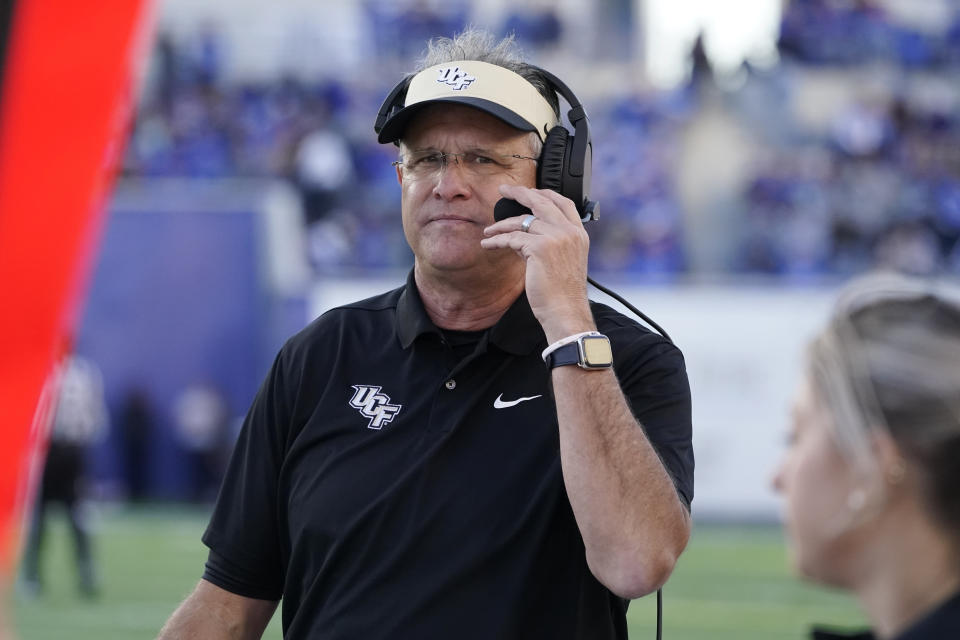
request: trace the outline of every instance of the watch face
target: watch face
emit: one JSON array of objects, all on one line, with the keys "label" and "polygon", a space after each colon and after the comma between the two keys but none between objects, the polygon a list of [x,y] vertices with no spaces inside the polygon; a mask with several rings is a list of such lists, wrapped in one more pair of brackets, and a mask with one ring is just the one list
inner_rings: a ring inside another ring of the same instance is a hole
[{"label": "watch face", "polygon": [[584,364],[589,367],[600,367],[609,366],[612,362],[612,353],[609,338],[596,336],[595,337],[587,336],[582,339],[582,343],[584,359]]}]

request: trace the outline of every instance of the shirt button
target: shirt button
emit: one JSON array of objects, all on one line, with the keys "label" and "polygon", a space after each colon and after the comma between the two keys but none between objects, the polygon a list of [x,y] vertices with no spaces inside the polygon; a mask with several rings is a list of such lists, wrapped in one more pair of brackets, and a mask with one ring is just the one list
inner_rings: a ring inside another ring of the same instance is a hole
[{"label": "shirt button", "polygon": [[445,386],[448,390],[452,390],[456,388],[456,381],[453,379],[449,379],[451,380],[446,381]]}]

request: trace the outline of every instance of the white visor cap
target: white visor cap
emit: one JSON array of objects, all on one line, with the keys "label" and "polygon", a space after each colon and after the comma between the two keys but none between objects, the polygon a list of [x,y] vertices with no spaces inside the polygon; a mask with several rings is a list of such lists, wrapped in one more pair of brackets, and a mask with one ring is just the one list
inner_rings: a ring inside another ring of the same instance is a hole
[{"label": "white visor cap", "polygon": [[378,137],[380,143],[396,142],[400,139],[411,118],[424,106],[439,103],[454,103],[467,105],[484,111],[521,130],[537,132],[543,141],[547,134],[558,122],[555,112],[546,99],[523,77],[503,67],[484,62],[467,60],[442,63],[425,69],[414,76],[409,83],[403,108],[392,114],[380,130]]}]

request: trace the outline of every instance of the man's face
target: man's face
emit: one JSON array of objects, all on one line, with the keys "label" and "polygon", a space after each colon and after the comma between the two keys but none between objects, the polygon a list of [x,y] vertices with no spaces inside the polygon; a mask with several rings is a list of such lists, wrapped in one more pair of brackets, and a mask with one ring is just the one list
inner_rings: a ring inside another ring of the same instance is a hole
[{"label": "man's face", "polygon": [[483,250],[480,245],[483,229],[494,222],[493,209],[500,196],[497,188],[502,184],[516,184],[535,187],[537,164],[534,160],[508,157],[512,155],[533,156],[530,136],[477,109],[460,105],[433,105],[422,110],[410,123],[401,144],[402,159],[406,161],[430,151],[447,154],[470,154],[474,165],[481,163],[486,166],[465,166],[462,156],[443,162],[438,171],[423,173],[398,166],[398,179],[402,188],[402,217],[405,236],[414,253],[420,270],[429,270],[435,273],[469,270],[476,274],[502,275],[505,268],[522,266],[522,258],[511,250]]}]

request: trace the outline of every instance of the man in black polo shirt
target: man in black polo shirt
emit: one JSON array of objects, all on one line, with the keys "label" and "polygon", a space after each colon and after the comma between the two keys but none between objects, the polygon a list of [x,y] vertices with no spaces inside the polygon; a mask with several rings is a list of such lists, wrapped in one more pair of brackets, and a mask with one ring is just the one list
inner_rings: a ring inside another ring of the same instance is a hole
[{"label": "man in black polo shirt", "polygon": [[[434,42],[421,71],[405,84],[401,104],[378,127],[380,142],[398,142],[403,226],[416,260],[405,286],[376,297],[330,310],[282,348],[248,415],[204,541],[211,548],[204,578],[160,634],[162,638],[259,638],[281,597],[285,638],[360,638],[595,639],[627,637],[625,615],[629,599],[653,592],[667,579],[689,536],[693,465],[689,390],[682,355],[671,343],[608,307],[588,301],[586,287],[588,239],[573,201],[550,190],[534,189],[545,134],[558,123],[558,99],[546,78],[484,33],[469,32],[452,41]],[[502,196],[527,206],[533,213],[494,222],[494,205]]]}]

